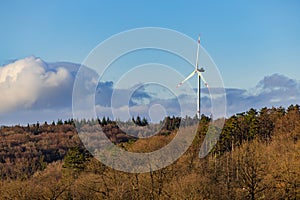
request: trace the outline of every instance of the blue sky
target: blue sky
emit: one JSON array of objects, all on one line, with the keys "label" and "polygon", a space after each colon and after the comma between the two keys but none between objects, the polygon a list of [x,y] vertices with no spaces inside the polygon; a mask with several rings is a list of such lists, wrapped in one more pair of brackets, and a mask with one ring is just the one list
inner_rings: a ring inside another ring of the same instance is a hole
[{"label": "blue sky", "polygon": [[293,78],[299,77],[300,73],[298,69],[300,61],[298,57],[300,50],[300,1],[286,1],[146,1],[75,1],[50,1],[46,2],[40,1],[1,1],[0,24],[1,30],[0,45],[0,63],[6,63],[12,60],[32,55],[38,56],[49,62],[60,61],[68,61],[81,63],[88,53],[99,43],[114,34],[133,28],[151,26],[165,27],[179,31],[193,38],[197,37],[200,32],[202,36],[202,44],[214,59],[222,74],[226,86],[248,88],[254,86],[263,76],[275,73],[281,73]]},{"label": "blue sky", "polygon": [[[273,82],[284,83],[289,80],[295,83],[292,89],[299,90],[298,84],[300,73],[300,11],[300,1],[294,0],[281,1],[273,0],[260,1],[256,0],[248,1],[151,1],[67,1],[56,0],[52,1],[0,1],[0,25],[1,29],[0,38],[0,66],[4,66],[15,60],[20,60],[21,64],[33,66],[38,70],[47,69],[47,63],[65,61],[76,63],[81,63],[94,47],[109,37],[120,32],[135,28],[146,27],[160,27],[173,29],[196,39],[199,33],[201,34],[201,43],[211,56],[219,68],[226,88],[237,88],[241,94],[244,90],[255,91],[259,88],[263,88],[264,79]],[[58,70],[55,75],[49,74],[62,82],[59,77],[69,78],[70,74]],[[23,59],[29,56],[41,57],[42,61],[33,59]],[[55,113],[52,109],[47,119],[55,117]],[[247,95],[247,102],[251,105],[252,99]],[[71,89],[71,85],[66,85],[65,90]],[[32,113],[36,110],[25,106]],[[270,92],[269,90],[264,90],[260,95]],[[26,106],[33,102],[25,100]],[[260,99],[269,97],[257,95]],[[14,113],[10,112],[8,116],[14,117]],[[0,113],[0,121],[5,118]],[[191,73],[187,69],[185,74]],[[297,100],[299,95],[295,92]],[[239,111],[235,108],[232,112]],[[288,94],[294,93],[290,90]],[[261,103],[256,106],[265,105]],[[61,95],[66,91],[61,91]]]}]

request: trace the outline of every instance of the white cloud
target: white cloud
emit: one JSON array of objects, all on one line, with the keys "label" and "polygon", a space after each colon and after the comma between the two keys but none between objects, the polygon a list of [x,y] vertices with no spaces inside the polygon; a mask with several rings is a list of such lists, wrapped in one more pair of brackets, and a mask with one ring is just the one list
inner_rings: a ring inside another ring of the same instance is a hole
[{"label": "white cloud", "polygon": [[0,67],[0,89],[1,93],[0,98],[0,114],[21,109],[28,109],[37,104],[40,106],[48,107],[52,106],[56,99],[65,96],[65,92],[71,94],[72,84],[73,86],[73,79],[68,70],[62,67],[55,69],[49,69],[46,63],[39,58],[33,57],[28,57]]}]

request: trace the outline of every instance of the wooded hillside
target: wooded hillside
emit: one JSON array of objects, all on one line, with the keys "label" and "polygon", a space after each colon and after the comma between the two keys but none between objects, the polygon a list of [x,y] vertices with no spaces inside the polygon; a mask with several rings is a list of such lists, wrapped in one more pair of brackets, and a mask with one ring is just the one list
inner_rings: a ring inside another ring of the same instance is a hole
[{"label": "wooded hillside", "polygon": [[147,152],[156,150],[170,142],[175,135],[180,122],[185,123],[184,130],[188,133],[194,126],[198,131],[193,143],[185,154],[173,164],[163,169],[149,173],[137,174],[130,174],[114,170],[102,164],[93,158],[83,147],[76,133],[73,120],[48,124],[37,124],[25,126],[1,127],[0,132],[0,199],[300,199],[300,111],[298,105],[292,105],[288,108],[263,108],[259,111],[252,109],[244,113],[237,114],[227,119],[218,143],[210,154],[201,160],[198,156],[199,150],[211,119],[202,115],[199,125],[195,123],[196,119],[188,118],[182,119],[174,117],[168,117],[162,122],[163,128],[158,135],[149,138],[141,139],[127,135],[119,129],[116,123],[106,119],[85,122],[80,125],[90,127],[95,123],[99,122],[108,138],[121,148],[135,152]]}]

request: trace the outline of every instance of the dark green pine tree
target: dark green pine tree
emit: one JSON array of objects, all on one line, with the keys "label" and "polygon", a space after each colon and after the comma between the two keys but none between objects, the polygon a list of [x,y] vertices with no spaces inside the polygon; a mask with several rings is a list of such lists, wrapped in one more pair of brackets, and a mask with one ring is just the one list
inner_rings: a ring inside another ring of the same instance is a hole
[{"label": "dark green pine tree", "polygon": [[148,125],[148,121],[145,117],[142,119],[141,126],[145,126]]},{"label": "dark green pine tree", "polygon": [[64,168],[66,168],[72,170],[72,171],[77,173],[83,171],[85,167],[85,164],[86,158],[84,154],[80,149],[78,146],[74,146],[76,147],[71,147],[67,153],[64,159],[63,169]]},{"label": "dark green pine tree", "polygon": [[58,119],[57,123],[55,124],[59,125],[63,125],[63,123],[62,119]]},{"label": "dark green pine tree", "polygon": [[105,125],[107,125],[107,121],[105,117],[103,117],[102,120],[101,124],[104,126]]},{"label": "dark green pine tree", "polygon": [[136,125],[141,126],[142,124],[142,122],[140,116],[138,115],[136,119],[136,123],[135,121]]},{"label": "dark green pine tree", "polygon": [[259,129],[257,115],[258,114],[256,110],[252,108],[246,113],[245,118],[246,122],[248,125],[248,138],[246,139],[250,140],[254,139],[254,138],[258,133]]}]

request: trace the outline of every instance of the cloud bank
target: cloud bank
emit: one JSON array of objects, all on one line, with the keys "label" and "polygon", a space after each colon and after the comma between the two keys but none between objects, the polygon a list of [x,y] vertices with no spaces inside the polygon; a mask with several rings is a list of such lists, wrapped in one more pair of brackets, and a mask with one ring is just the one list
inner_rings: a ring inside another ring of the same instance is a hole
[{"label": "cloud bank", "polygon": [[49,68],[47,64],[39,58],[31,57],[27,57],[27,58],[16,61],[0,68],[0,90],[2,94],[0,96],[0,113],[4,113],[22,109],[32,109],[45,108],[62,107],[66,105],[65,103],[66,99],[58,98],[56,97],[63,97],[71,94],[72,88],[73,78],[66,68],[60,67],[53,69]]},{"label": "cloud bank", "polygon": [[255,87],[249,90],[235,89],[234,90],[230,89],[226,89],[227,97],[227,108],[230,114],[247,110],[250,108],[254,108],[258,109],[264,107],[270,107],[272,106],[277,107],[282,106],[286,107],[292,104],[300,104],[300,85],[299,81],[291,79],[283,75],[278,74],[274,74],[269,76],[264,77]]},{"label": "cloud bank", "polygon": [[[39,58],[33,57],[28,57],[0,67],[0,124],[15,124],[47,120],[50,121],[60,118],[67,118],[72,117],[72,91],[75,78],[80,65],[78,64],[64,62],[48,63]],[[118,89],[114,88],[114,83],[110,81],[97,83],[91,70],[86,70],[86,79],[86,83],[83,87],[87,92],[86,98],[92,98],[96,87],[96,110],[98,115],[104,115],[112,117],[112,103],[111,99],[114,91],[115,95],[114,112],[119,114],[117,118],[128,117],[128,110],[131,115],[158,116],[163,114],[176,115],[180,114],[180,107],[178,103],[178,98],[187,104],[189,115],[194,115],[196,109],[191,102],[196,98],[188,95],[181,95],[177,97],[170,95],[166,98],[160,98],[161,94],[166,90],[152,89],[141,87],[132,94],[130,88],[126,89]],[[291,79],[283,75],[277,74],[264,77],[256,86],[249,90],[237,88],[225,88],[226,92],[227,106],[227,115],[229,116],[236,113],[245,111],[251,108],[258,108],[276,106],[282,106],[286,107],[292,104],[296,104],[300,102],[300,85],[299,81]],[[203,94],[202,99],[202,111],[209,116],[211,103],[209,97],[208,89],[202,89]],[[121,99],[129,95],[129,102],[125,102]],[[214,88],[209,92],[218,93],[218,88]]]}]

